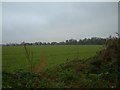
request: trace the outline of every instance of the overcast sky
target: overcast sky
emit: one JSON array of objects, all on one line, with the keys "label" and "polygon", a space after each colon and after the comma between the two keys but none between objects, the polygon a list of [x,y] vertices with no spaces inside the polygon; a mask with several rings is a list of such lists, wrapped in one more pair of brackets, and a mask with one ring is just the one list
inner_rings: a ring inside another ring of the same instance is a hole
[{"label": "overcast sky", "polygon": [[16,3],[3,3],[2,8],[3,19],[2,26],[3,30],[2,34],[3,38],[3,43],[11,43],[9,42],[16,43],[21,43],[22,41],[29,42],[34,42],[39,41],[43,42],[62,41],[73,38],[74,39],[80,39],[94,37],[107,37],[110,35],[115,36],[115,32],[118,32],[118,3],[116,2],[95,2],[83,2],[85,3],[80,2],[76,3],[71,2],[71,3],[60,2],[52,3],[54,2],[49,3],[43,2],[36,3],[30,2],[24,3],[26,2],[21,2]]}]

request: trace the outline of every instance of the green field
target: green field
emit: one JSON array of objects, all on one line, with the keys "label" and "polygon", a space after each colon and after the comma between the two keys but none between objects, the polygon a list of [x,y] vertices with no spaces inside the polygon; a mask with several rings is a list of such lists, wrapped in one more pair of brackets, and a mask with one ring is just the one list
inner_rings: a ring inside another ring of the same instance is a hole
[{"label": "green field", "polygon": [[[63,63],[67,60],[72,60],[76,58],[88,58],[93,56],[103,47],[100,45],[55,45],[51,46],[45,45],[47,46],[27,46],[28,49],[32,51],[33,51],[33,60],[32,62],[34,67],[37,66],[38,62],[40,65],[40,63],[44,63],[44,69],[49,68],[53,68],[55,65]],[[30,66],[28,60],[26,58],[25,50],[23,46],[3,46],[2,49],[2,69],[6,71],[12,72],[19,69],[30,70]]]}]

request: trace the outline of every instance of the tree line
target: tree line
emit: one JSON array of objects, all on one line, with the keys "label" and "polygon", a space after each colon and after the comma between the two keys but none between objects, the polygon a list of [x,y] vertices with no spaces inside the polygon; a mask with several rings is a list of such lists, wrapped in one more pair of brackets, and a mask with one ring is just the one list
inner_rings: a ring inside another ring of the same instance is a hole
[{"label": "tree line", "polygon": [[101,45],[105,44],[106,41],[112,37],[106,38],[93,37],[91,38],[86,38],[77,40],[75,39],[70,39],[65,41],[59,42],[36,42],[32,43],[28,42],[23,42],[19,44],[15,43],[4,44],[3,46],[16,46],[29,45]]}]

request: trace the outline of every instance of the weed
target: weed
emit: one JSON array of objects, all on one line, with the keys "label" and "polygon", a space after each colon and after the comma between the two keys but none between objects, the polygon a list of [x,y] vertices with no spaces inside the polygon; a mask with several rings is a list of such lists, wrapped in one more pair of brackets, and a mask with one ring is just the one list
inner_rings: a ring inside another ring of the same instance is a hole
[{"label": "weed", "polygon": [[26,45],[24,45],[25,52],[27,60],[29,61],[31,73],[33,70],[33,63],[32,65],[33,57],[33,52],[26,47]]}]

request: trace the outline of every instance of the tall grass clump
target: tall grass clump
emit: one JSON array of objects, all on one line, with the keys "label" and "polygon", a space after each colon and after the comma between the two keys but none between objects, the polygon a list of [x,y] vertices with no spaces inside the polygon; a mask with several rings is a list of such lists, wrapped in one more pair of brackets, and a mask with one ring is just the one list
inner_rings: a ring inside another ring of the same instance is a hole
[{"label": "tall grass clump", "polygon": [[26,58],[28,61],[30,65],[30,67],[31,73],[33,70],[33,63],[32,65],[33,57],[33,51],[29,50],[26,46],[25,44],[24,46]]}]

